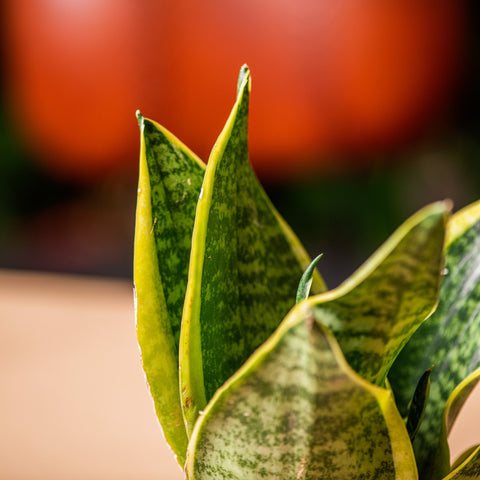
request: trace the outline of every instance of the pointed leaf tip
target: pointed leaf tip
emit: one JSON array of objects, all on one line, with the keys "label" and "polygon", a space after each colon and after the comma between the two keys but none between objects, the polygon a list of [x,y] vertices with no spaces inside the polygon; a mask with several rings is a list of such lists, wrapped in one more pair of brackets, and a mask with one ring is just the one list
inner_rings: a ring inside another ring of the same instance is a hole
[{"label": "pointed leaf tip", "polygon": [[178,389],[178,348],[183,301],[186,289],[191,241],[196,206],[203,179],[205,166],[190,150],[167,130],[137,111],[140,128],[141,145],[139,167],[139,185],[136,216],[134,259],[134,281],[137,297],[136,317],[138,342],[141,349],[142,363],[154,402],[157,415],[165,437],[176,455],[178,463],[182,466],[185,460],[187,437],[182,415],[180,395]]},{"label": "pointed leaf tip", "polygon": [[317,264],[324,254],[322,253],[313,260],[305,271],[300,280],[296,296],[296,302],[297,304],[304,300],[309,296],[313,278],[314,271]]},{"label": "pointed leaf tip", "polygon": [[138,108],[135,113],[141,131],[143,128],[144,122],[144,118],[142,114]]},{"label": "pointed leaf tip", "polygon": [[250,71],[247,65],[245,63],[241,68],[239,74],[237,85],[237,97],[239,96],[242,91],[244,87],[245,83],[250,81]]},{"label": "pointed leaf tip", "polygon": [[[184,416],[189,433],[193,428],[200,412],[217,390],[273,332],[294,303],[299,279],[311,261],[297,238],[275,210],[251,169],[248,153],[248,108],[250,85],[249,71],[245,66],[240,73],[240,90],[228,120],[210,155],[196,212],[192,237],[188,279],[181,326],[179,354],[181,391]],[[319,274],[315,271],[312,289],[316,294],[324,290]]]}]

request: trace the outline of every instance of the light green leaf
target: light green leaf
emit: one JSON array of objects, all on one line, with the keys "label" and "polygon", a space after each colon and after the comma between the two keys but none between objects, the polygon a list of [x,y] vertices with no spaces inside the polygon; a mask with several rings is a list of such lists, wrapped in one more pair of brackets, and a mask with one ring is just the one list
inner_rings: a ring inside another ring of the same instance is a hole
[{"label": "light green leaf", "polygon": [[138,340],[141,349],[143,366],[155,405],[156,411],[166,439],[177,456],[178,462],[183,465],[185,458],[187,438],[182,415],[178,385],[178,350],[181,316],[187,280],[187,272],[195,210],[205,168],[201,161],[176,138],[156,123],[139,115],[141,134],[141,146],[139,180],[135,229],[134,280],[136,291],[136,316]]},{"label": "light green leaf", "polygon": [[297,304],[304,300],[309,296],[313,279],[313,275],[315,270],[315,268],[323,254],[320,254],[314,259],[305,271],[300,280],[299,285],[297,290],[296,301]]},{"label": "light green leaf", "polygon": [[423,421],[414,444],[419,470],[431,472],[433,463],[448,466],[449,459],[438,460],[435,456],[449,454],[444,449],[435,453],[440,435],[442,414],[448,398],[456,386],[466,377],[480,366],[480,348],[479,344],[480,332],[480,201],[455,214],[448,225],[446,252],[446,267],[437,310],[418,330],[400,354],[392,369],[390,377],[391,384],[400,405],[405,405],[411,396],[420,372],[433,365],[430,394]]},{"label": "light green leaf", "polygon": [[448,475],[443,480],[478,480],[480,477],[480,447],[477,448],[471,455]]},{"label": "light green leaf", "polygon": [[450,207],[450,203],[438,202],[422,209],[403,224],[358,271],[338,288],[312,298],[315,316],[321,323],[330,327],[338,341],[347,360],[355,371],[368,381],[383,386],[389,369],[399,352],[416,329],[431,313],[436,305],[443,262],[443,251],[446,219]]},{"label": "light green leaf", "polygon": [[345,360],[338,344],[329,330],[315,320],[311,298],[295,307],[274,334],[255,352],[241,369],[219,389],[199,418],[190,441],[186,469],[189,480],[223,480],[227,478],[238,480],[261,478],[267,480],[281,479],[338,480],[352,479],[417,480],[415,461],[409,438],[390,391],[366,382],[351,369]]},{"label": "light green leaf", "polygon": [[[180,344],[180,374],[183,411],[189,430],[193,427],[198,414],[215,392],[269,336],[295,302],[295,293],[301,275],[311,261],[299,241],[274,209],[253,173],[249,162],[247,144],[248,105],[250,90],[250,76],[247,68],[242,68],[236,102],[225,127],[216,143],[208,162],[196,215],[192,241],[192,249]],[[319,274],[314,273],[313,290],[318,293],[325,288]]]}]

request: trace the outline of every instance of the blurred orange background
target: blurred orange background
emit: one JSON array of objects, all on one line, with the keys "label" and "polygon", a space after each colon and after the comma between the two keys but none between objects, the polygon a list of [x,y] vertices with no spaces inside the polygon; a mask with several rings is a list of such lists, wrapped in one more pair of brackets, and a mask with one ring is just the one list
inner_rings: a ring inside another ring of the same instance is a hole
[{"label": "blurred orange background", "polygon": [[138,107],[170,128],[206,160],[210,150],[225,121],[234,97],[235,76],[243,63],[250,65],[254,80],[250,140],[253,164],[263,177],[283,179],[338,168],[338,163],[365,163],[373,153],[393,151],[441,124],[437,116],[445,118],[464,73],[468,36],[468,10],[465,0],[390,0],[342,0],[335,2],[312,0],[271,0],[263,2],[228,0],[222,2],[149,0],[137,3],[131,0],[99,1],[19,0],[5,3],[6,42],[5,85],[12,118],[20,135],[51,173],[78,181],[94,180],[135,166],[136,135],[132,114]]},{"label": "blurred orange background", "polygon": [[[480,5],[474,0],[275,0],[212,1],[186,0],[6,0],[0,4],[1,43],[0,154],[0,264],[2,349],[2,421],[6,426],[0,477],[13,479],[62,478],[97,478],[175,478],[172,467],[152,412],[136,359],[131,298],[133,233],[139,139],[135,115],[136,109],[166,126],[206,160],[234,102],[237,73],[243,63],[250,65],[253,80],[250,125],[251,160],[269,195],[313,255],[324,252],[320,267],[330,287],[336,285],[355,269],[406,217],[428,202],[451,197],[457,209],[480,198],[480,77]],[[457,448],[469,441],[468,419],[455,435]],[[64,352],[58,344],[66,341],[72,347]],[[15,418],[16,404],[24,413]],[[34,409],[29,399],[40,399]]]},{"label": "blurred orange background", "polygon": [[131,277],[132,231],[139,143],[135,109],[165,125],[206,160],[234,102],[237,73],[244,62],[251,67],[253,82],[250,124],[251,161],[270,195],[312,252],[324,251],[323,269],[331,285],[339,282],[388,236],[401,221],[425,203],[450,196],[459,208],[479,196],[480,178],[477,162],[479,119],[478,96],[478,6],[473,0],[346,0],[222,1],[115,0],[10,0],[2,3],[2,64],[0,118],[0,266]]},{"label": "blurred orange background", "polygon": [[478,149],[478,6],[471,0],[342,0],[334,3],[323,0],[223,1],[116,0],[11,0],[2,3],[2,69],[0,205],[0,266],[123,276],[131,276],[132,233],[139,140],[135,109],[165,125],[206,160],[234,102],[237,73],[244,62],[251,67],[253,82],[250,123],[251,162],[281,212],[289,219],[314,255],[319,249],[326,253],[323,265],[330,284],[337,283],[366,257],[408,215],[430,201],[450,196],[459,208],[479,196],[480,184],[476,156]]}]

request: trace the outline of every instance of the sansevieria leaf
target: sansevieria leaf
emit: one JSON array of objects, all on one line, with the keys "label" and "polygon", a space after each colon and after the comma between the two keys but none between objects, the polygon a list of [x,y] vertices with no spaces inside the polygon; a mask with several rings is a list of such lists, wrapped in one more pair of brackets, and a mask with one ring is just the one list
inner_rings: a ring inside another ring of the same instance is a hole
[{"label": "sansevieria leaf", "polygon": [[477,444],[470,447],[458,456],[451,468],[452,473],[455,470],[462,464],[479,448],[480,448],[480,445]]},{"label": "sansevieria leaf", "polygon": [[311,298],[296,306],[277,330],[250,358],[242,368],[218,390],[197,422],[189,446],[186,470],[188,480],[260,479],[268,480],[280,479],[339,480],[351,479],[416,480],[417,475],[414,456],[405,426],[396,408],[391,391],[366,382],[350,368],[331,332],[316,320]]},{"label": "sansevieria leaf", "polygon": [[422,375],[418,383],[413,396],[408,406],[408,410],[406,418],[406,427],[412,442],[414,440],[422,422],[428,400],[431,384],[430,379],[432,367]]},{"label": "sansevieria leaf", "polygon": [[[216,143],[209,160],[196,213],[188,280],[180,342],[180,369],[182,404],[189,432],[193,427],[198,414],[217,390],[271,334],[295,302],[295,292],[303,272],[309,265],[310,259],[297,239],[275,210],[255,177],[249,162],[247,143],[248,107],[251,81],[248,68],[241,69],[236,102],[225,127]],[[312,289],[316,294],[325,288],[320,276],[315,272]]]},{"label": "sansevieria leaf", "polygon": [[323,255],[324,254],[320,254],[314,259],[305,271],[300,280],[296,296],[296,303],[299,303],[305,299],[309,296],[315,270],[317,264]]},{"label": "sansevieria leaf", "polygon": [[430,394],[423,421],[414,444],[419,469],[427,479],[432,471],[436,472],[433,478],[437,479],[446,474],[449,466],[448,449],[441,448],[437,451],[438,441],[441,429],[442,413],[450,395],[457,385],[480,366],[480,201],[456,213],[449,222],[446,249],[446,267],[437,310],[419,329],[408,343],[399,356],[393,367],[389,378],[397,400],[401,406],[406,405],[411,397],[416,383],[425,369],[433,365]]},{"label": "sansevieria leaf", "polygon": [[370,382],[383,386],[389,369],[401,349],[416,329],[431,313],[436,306],[443,261],[445,226],[450,206],[449,202],[439,202],[424,208],[405,222],[358,271],[337,288],[311,298],[315,316],[321,323],[330,327],[339,343],[347,360],[356,372]]},{"label": "sansevieria leaf", "polygon": [[136,314],[138,341],[141,348],[143,365],[154,401],[157,414],[166,438],[177,456],[178,462],[183,465],[185,458],[187,438],[182,415],[178,383],[178,347],[181,318],[185,293],[195,211],[204,173],[204,165],[193,153],[171,134],[153,121],[144,118],[139,114],[141,134],[141,149],[135,234],[134,279],[136,290]]},{"label": "sansevieria leaf", "polygon": [[443,480],[478,480],[480,477],[480,447],[477,447],[470,456],[466,458],[463,462],[448,475]]}]

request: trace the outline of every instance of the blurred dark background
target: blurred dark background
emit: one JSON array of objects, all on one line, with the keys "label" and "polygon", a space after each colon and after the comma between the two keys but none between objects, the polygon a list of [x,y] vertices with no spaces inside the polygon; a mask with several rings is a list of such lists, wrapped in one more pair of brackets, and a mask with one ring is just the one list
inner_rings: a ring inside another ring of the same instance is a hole
[{"label": "blurred dark background", "polygon": [[480,4],[474,0],[340,0],[253,1],[97,0],[2,0],[1,11],[0,196],[0,268],[28,269],[131,278],[138,147],[135,109],[167,126],[205,160],[233,105],[238,70],[244,62],[251,67],[253,82],[250,126],[252,163],[274,203],[313,255],[324,252],[320,267],[330,287],[339,283],[373,252],[401,222],[429,201],[452,198],[457,209],[480,198],[480,72],[479,47]]}]

